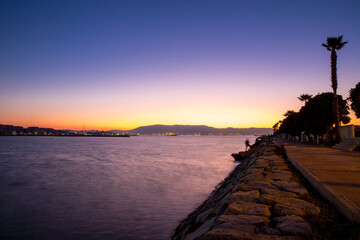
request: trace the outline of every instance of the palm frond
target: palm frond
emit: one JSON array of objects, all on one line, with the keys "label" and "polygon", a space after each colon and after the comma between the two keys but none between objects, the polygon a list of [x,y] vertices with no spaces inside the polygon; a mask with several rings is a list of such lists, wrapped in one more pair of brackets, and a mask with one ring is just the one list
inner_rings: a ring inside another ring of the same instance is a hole
[{"label": "palm frond", "polygon": [[326,48],[328,48],[326,49],[330,51],[331,50],[328,45],[324,44],[321,45]]},{"label": "palm frond", "polygon": [[349,42],[343,42],[339,43],[339,44],[337,48],[339,50],[346,44]]},{"label": "palm frond", "polygon": [[344,45],[348,43],[349,42],[342,42],[343,36],[342,34],[341,36],[335,37],[328,37],[327,40],[327,44],[323,44],[322,46],[326,47],[329,51],[336,50],[340,50]]}]

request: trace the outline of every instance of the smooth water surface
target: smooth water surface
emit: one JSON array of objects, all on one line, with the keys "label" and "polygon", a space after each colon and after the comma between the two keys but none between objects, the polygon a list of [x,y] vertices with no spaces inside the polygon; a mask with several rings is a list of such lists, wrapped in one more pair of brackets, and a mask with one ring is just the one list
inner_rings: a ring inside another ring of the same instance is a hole
[{"label": "smooth water surface", "polygon": [[206,199],[214,188],[235,166],[230,154],[244,149],[244,140],[248,138],[253,142],[255,137],[188,137],[183,136],[169,137],[138,136],[127,138],[54,137],[0,137],[0,239],[167,239],[180,221]]}]

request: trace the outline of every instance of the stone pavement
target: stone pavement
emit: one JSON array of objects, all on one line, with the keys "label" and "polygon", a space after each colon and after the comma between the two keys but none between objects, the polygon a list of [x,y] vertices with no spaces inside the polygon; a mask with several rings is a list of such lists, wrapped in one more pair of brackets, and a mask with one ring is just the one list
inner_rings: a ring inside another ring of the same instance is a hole
[{"label": "stone pavement", "polygon": [[360,223],[360,152],[352,152],[339,150],[326,147],[317,146],[304,144],[296,142],[292,142],[278,138],[274,138],[273,142],[279,145],[284,145],[288,158],[293,164],[321,195],[330,202],[345,216],[351,221],[354,221]]}]

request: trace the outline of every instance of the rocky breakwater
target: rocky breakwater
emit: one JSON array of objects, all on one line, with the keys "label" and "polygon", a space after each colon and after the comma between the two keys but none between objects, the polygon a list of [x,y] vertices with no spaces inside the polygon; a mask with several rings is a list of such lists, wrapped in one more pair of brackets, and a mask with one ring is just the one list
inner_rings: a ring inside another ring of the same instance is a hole
[{"label": "rocky breakwater", "polygon": [[288,162],[284,159],[281,148],[270,143],[262,143],[240,164],[234,170],[213,192],[207,200],[179,224],[171,238],[175,240],[182,239],[292,239],[312,238],[312,225],[306,220],[319,214],[320,210],[317,206],[307,200],[308,191],[299,183],[296,176],[289,167]]}]

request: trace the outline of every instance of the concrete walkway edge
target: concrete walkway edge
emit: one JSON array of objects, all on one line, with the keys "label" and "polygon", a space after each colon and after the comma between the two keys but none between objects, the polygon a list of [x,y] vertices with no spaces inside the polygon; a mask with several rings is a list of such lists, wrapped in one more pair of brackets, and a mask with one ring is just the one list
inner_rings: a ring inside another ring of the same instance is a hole
[{"label": "concrete walkway edge", "polygon": [[[336,207],[338,211],[342,214],[348,219],[355,222],[360,223],[360,213],[358,207],[348,200],[343,196],[337,193],[333,189],[329,190],[318,178],[307,169],[299,162],[287,152],[286,153],[289,160],[295,167],[312,186],[327,200]],[[276,143],[276,141],[275,144],[280,145]]]}]

